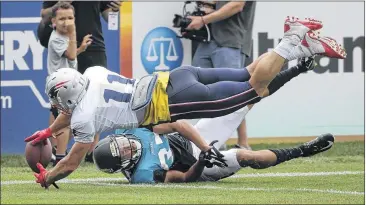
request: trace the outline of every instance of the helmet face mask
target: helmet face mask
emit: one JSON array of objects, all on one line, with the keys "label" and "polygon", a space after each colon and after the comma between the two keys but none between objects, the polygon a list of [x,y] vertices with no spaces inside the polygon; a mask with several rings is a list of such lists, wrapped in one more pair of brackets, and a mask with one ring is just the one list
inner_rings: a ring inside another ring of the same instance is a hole
[{"label": "helmet face mask", "polygon": [[50,97],[50,101],[51,107],[54,107],[58,109],[62,114],[66,115],[70,115],[72,114],[72,110],[69,109],[62,106],[62,104],[58,102],[59,101],[51,98]]},{"label": "helmet face mask", "polygon": [[51,104],[51,106],[57,108],[62,114],[67,115],[71,115],[72,114],[72,110],[68,110],[64,108],[58,103],[54,104]]},{"label": "helmet face mask", "polygon": [[113,138],[113,139],[117,145],[118,150],[120,159],[121,161],[121,166],[122,170],[126,170],[130,169],[132,165],[136,164],[136,163],[139,158],[141,154],[141,143],[137,140],[133,138],[130,138],[122,136],[117,136]]},{"label": "helmet face mask", "polygon": [[46,93],[49,98],[51,106],[55,107],[63,113],[70,116],[72,112],[84,96],[88,88],[89,84],[89,80],[84,76],[80,73],[74,69],[68,68],[61,68],[52,74],[47,78],[46,87]]},{"label": "helmet face mask", "polygon": [[99,141],[95,148],[94,147],[93,156],[94,162],[98,168],[100,170],[107,173],[112,173],[129,170],[133,168],[138,162],[141,156],[142,148],[140,140],[133,135],[121,134],[116,135],[111,135]]}]

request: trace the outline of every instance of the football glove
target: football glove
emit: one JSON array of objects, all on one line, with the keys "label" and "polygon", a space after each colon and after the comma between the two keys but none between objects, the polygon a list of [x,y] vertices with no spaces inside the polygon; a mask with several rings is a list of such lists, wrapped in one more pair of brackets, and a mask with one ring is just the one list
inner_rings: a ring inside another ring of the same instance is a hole
[{"label": "football glove", "polygon": [[[47,170],[43,167],[41,163],[37,163],[37,168],[39,169],[40,173],[38,174],[39,173],[34,173],[34,175],[36,178],[36,183],[38,183],[43,187],[46,189],[48,189],[49,186],[46,181]],[[55,188],[59,189],[58,185],[54,182],[52,184]]]},{"label": "football glove", "polygon": [[32,141],[31,145],[35,145],[42,141],[46,141],[47,143],[47,140],[46,139],[52,136],[52,133],[50,128],[46,128],[46,129],[39,131],[37,131],[32,135],[26,138],[25,141],[26,142]]},{"label": "football glove", "polygon": [[298,68],[301,73],[309,71],[314,69],[317,65],[313,56],[306,58],[305,57],[300,59],[299,63],[297,65]]},{"label": "football glove", "polygon": [[213,145],[219,141],[217,140],[213,140],[209,145],[211,147],[209,150],[205,151],[201,151],[200,155],[199,156],[199,161],[204,162],[206,167],[208,168],[212,168],[214,164],[215,165],[221,167],[226,167],[228,166],[225,159],[224,160],[224,155],[220,153],[218,149],[216,149]]}]

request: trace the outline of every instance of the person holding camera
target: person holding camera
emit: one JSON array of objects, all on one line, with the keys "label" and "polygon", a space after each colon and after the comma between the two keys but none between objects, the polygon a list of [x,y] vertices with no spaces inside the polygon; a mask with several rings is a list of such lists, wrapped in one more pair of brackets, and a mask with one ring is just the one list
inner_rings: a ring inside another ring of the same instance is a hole
[{"label": "person holding camera", "polygon": [[[41,44],[46,48],[50,47],[48,43],[53,30],[51,21],[52,17],[52,10],[60,4],[68,4],[72,5],[74,9],[77,47],[80,47],[86,35],[90,35],[91,43],[86,51],[77,56],[77,70],[83,74],[88,67],[97,66],[107,67],[107,59],[104,40],[100,18],[101,15],[105,21],[108,22],[110,12],[118,12],[122,1],[117,0],[118,1],[48,1],[44,1],[41,12],[42,19],[38,27],[37,33]],[[92,153],[93,148],[91,148],[86,156],[85,160],[89,162],[93,162]],[[96,136],[95,142],[98,143],[99,136]],[[52,123],[52,119],[50,119],[50,123]]]},{"label": "person holding camera", "polygon": [[[197,67],[208,68],[244,68],[245,62],[245,58],[250,56],[252,47],[252,31],[255,13],[256,3],[255,1],[244,2],[230,1],[229,2],[217,1],[214,10],[204,6],[201,10],[207,14],[203,16],[188,16],[187,18],[191,19],[191,23],[187,26],[186,30],[199,30],[206,25],[210,25],[210,30],[211,40],[206,43],[201,41],[198,45],[194,55],[192,65]],[[244,148],[251,149],[247,141],[246,123],[244,119],[237,130],[238,132],[238,142],[235,146],[238,148]],[[204,2],[207,4],[211,2]]]}]

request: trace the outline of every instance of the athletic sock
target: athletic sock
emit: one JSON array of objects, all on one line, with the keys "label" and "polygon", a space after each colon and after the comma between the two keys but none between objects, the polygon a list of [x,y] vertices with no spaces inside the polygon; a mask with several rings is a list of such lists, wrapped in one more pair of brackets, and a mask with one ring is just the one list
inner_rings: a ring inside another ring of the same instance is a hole
[{"label": "athletic sock", "polygon": [[271,95],[284,85],[286,83],[292,79],[293,78],[299,75],[299,74],[304,71],[299,70],[298,66],[294,66],[286,70],[284,70],[277,74],[275,78],[271,81],[269,85],[268,84],[269,95]]},{"label": "athletic sock", "polygon": [[294,147],[296,148],[277,149],[268,149],[271,151],[277,156],[277,160],[275,164],[271,166],[274,166],[281,163],[292,159],[297,158],[302,156],[302,150],[298,147]]},{"label": "athletic sock", "polygon": [[53,166],[56,166],[59,161],[63,159],[66,155],[67,154],[56,154],[55,157],[56,158],[54,162],[53,161]]},{"label": "athletic sock", "polygon": [[[282,57],[288,60],[292,60],[293,56],[291,54],[293,51],[294,47],[298,45],[300,43],[301,39],[296,35],[291,35],[287,36],[284,36],[279,44],[272,50]],[[295,57],[294,59],[296,59]]]},{"label": "athletic sock", "polygon": [[299,46],[295,46],[291,51],[291,53],[289,53],[288,58],[289,61],[296,59],[297,59],[305,57],[309,57],[313,55],[309,49],[309,48],[306,47],[302,45],[297,45]]}]

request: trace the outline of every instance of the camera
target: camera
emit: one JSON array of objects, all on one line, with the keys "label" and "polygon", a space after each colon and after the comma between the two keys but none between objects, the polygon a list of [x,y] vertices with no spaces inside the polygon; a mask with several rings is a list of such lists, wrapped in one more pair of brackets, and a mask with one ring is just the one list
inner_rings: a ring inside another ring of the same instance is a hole
[{"label": "camera", "polygon": [[207,6],[211,7],[212,9],[216,8],[212,4],[206,3],[199,1],[195,2],[196,4],[195,10],[192,12],[187,12],[186,9],[186,5],[192,3],[191,1],[185,1],[183,9],[183,15],[181,15],[175,14],[175,16],[173,20],[173,27],[177,28],[181,28],[180,29],[181,36],[176,36],[180,38],[185,38],[196,41],[203,42],[209,42],[211,39],[210,29],[208,25],[203,26],[200,30],[186,30],[187,26],[191,23],[191,19],[187,18],[187,16],[203,16],[207,14],[205,12],[201,10],[202,7]]}]

